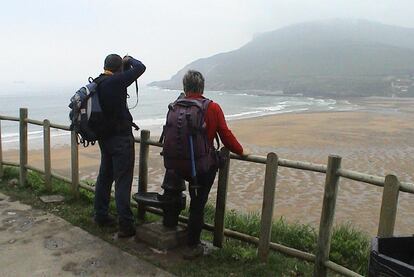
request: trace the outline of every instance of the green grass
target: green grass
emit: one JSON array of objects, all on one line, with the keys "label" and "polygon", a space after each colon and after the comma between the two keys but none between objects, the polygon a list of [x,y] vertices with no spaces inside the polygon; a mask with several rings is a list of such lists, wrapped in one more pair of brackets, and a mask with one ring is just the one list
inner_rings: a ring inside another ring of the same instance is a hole
[{"label": "green grass", "polygon": [[[363,275],[367,274],[369,255],[370,239],[368,235],[354,228],[349,224],[336,226],[333,231],[330,254],[330,260],[335,262]],[[310,225],[295,223],[287,223],[283,218],[278,219],[273,222],[271,237],[271,241],[277,243],[303,251],[315,254],[317,241],[317,230]],[[227,212],[225,218],[225,228],[241,232],[253,236],[258,237],[260,228],[260,215],[256,213],[241,214],[233,210]],[[205,221],[211,224],[214,222],[214,206],[208,204],[206,208]]]},{"label": "green grass", "polygon": [[[159,266],[179,276],[312,276],[313,270],[313,264],[285,256],[275,252],[271,252],[268,263],[261,263],[257,258],[257,249],[251,245],[232,239],[226,239],[222,249],[215,250],[209,255],[191,262],[179,259],[171,263],[167,262],[161,262],[153,257],[140,254],[121,242],[112,240],[112,234],[116,231],[116,227],[103,229],[96,226],[92,221],[93,209],[93,193],[81,189],[79,198],[75,199],[71,196],[69,185],[54,179],[51,193],[46,191],[42,177],[38,174],[29,172],[28,177],[28,186],[24,188],[18,186],[10,187],[4,181],[0,186],[0,191],[18,200],[31,205],[36,208],[41,208],[61,217],[74,225],[78,226],[95,235]],[[364,275],[367,271],[369,248],[369,238],[364,234],[354,229],[349,224],[335,228],[332,239],[330,259],[352,270]],[[282,218],[273,222],[271,240],[275,242],[307,252],[315,253],[317,234],[316,230],[309,225],[288,223]],[[241,232],[250,235],[258,237],[260,224],[260,217],[257,213],[241,214],[235,211],[227,211],[225,219],[226,228]],[[40,201],[38,196],[46,194],[58,194],[65,195],[65,202],[61,204],[46,204]],[[205,220],[209,223],[214,223],[214,209],[213,205],[207,205],[205,212]],[[5,170],[4,180],[18,177],[18,170],[8,166]],[[212,233],[203,230],[203,240],[212,241]],[[147,221],[153,221],[160,218],[147,212]],[[110,212],[115,214],[115,206],[111,200]],[[183,214],[188,215],[187,209]]]},{"label": "green grass", "polygon": [[349,224],[347,225],[342,225],[335,228],[332,237],[330,256],[331,260],[338,263],[359,273],[365,275],[367,274],[368,265],[370,248],[370,238],[366,235],[355,229]]}]

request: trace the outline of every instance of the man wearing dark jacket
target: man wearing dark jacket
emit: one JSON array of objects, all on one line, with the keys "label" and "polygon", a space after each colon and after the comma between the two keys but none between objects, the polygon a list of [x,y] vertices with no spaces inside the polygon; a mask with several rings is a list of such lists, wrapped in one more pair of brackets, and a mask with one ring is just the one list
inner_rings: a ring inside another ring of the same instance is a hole
[{"label": "man wearing dark jacket", "polygon": [[104,73],[99,77],[101,80],[98,86],[98,91],[99,99],[105,118],[106,125],[105,132],[98,141],[101,153],[101,163],[95,189],[95,196],[94,205],[95,215],[94,220],[100,226],[114,225],[117,222],[108,213],[112,183],[115,182],[115,198],[118,217],[119,228],[118,237],[129,237],[135,235],[135,229],[133,215],[130,206],[131,186],[132,186],[135,155],[134,138],[132,132],[133,120],[127,106],[127,88],[145,72],[146,68],[140,61],[128,56],[122,59],[119,55],[111,54],[106,57],[104,64]]}]

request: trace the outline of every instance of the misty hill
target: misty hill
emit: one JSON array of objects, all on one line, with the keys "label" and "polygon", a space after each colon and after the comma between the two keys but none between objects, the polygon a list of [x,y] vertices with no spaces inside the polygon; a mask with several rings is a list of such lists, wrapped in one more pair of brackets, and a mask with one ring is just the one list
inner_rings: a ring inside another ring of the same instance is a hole
[{"label": "misty hill", "polygon": [[[158,87],[182,89],[182,76],[189,69],[195,69],[200,71],[206,76],[206,89],[219,90],[282,90],[286,93],[301,93],[307,95],[343,96],[358,95],[389,95],[397,93],[413,94],[414,58],[414,29],[386,25],[367,21],[337,20],[327,20],[293,25],[256,36],[253,40],[236,50],[197,60],[184,67],[169,80],[154,82],[150,84]],[[394,83],[402,79],[409,81],[408,89],[401,90]]]}]

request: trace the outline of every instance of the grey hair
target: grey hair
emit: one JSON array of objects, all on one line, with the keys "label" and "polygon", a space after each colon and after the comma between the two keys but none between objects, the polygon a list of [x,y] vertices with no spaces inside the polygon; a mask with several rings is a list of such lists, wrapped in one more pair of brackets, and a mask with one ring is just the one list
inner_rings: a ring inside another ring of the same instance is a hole
[{"label": "grey hair", "polygon": [[204,88],[204,83],[205,81],[203,76],[200,72],[193,70],[188,70],[186,74],[184,75],[183,80],[183,84],[184,92],[186,93],[190,92],[203,94]]}]

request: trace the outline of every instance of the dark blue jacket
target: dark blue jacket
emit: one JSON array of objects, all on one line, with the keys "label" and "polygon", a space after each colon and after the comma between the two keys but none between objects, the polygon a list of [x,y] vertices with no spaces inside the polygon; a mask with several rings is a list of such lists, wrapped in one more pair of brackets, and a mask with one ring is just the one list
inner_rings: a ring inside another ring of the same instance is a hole
[{"label": "dark blue jacket", "polygon": [[125,66],[128,69],[113,75],[106,75],[104,79],[100,82],[98,90],[99,99],[105,118],[108,128],[107,136],[119,135],[123,136],[132,134],[132,125],[133,119],[128,109],[127,102],[127,88],[144,73],[146,69],[145,65],[138,60],[131,58]]}]

